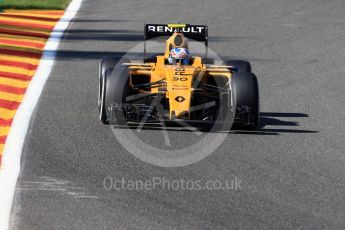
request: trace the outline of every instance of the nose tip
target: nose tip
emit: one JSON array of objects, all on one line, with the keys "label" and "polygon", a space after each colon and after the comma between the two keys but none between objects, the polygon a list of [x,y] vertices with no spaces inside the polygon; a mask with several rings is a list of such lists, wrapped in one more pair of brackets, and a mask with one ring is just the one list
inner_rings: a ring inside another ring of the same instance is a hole
[{"label": "nose tip", "polygon": [[188,119],[189,117],[189,112],[187,111],[175,111],[176,118],[181,119]]}]

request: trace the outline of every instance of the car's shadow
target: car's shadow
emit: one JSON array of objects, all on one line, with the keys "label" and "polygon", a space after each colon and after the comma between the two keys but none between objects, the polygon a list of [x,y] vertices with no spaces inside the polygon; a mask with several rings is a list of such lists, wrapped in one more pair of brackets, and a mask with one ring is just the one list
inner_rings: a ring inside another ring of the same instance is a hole
[{"label": "car's shadow", "polygon": [[[318,133],[318,131],[313,130],[309,130],[302,127],[300,123],[300,119],[309,117],[309,115],[302,113],[297,113],[277,112],[261,112],[260,115],[260,124],[258,130],[232,130],[232,132],[239,134],[244,134],[273,135],[277,135],[283,133]],[[280,128],[267,128],[267,126],[277,126]],[[290,120],[284,120],[284,118]]]},{"label": "car's shadow", "polygon": [[[307,114],[301,113],[271,112],[261,112],[260,115],[260,124],[257,130],[243,130],[235,128],[231,129],[230,131],[226,131],[213,128],[212,125],[193,126],[189,126],[178,124],[179,123],[166,125],[158,124],[146,124],[139,127],[138,124],[129,124],[125,126],[113,125],[114,128],[131,129],[155,130],[160,130],[186,132],[203,132],[226,133],[238,134],[259,135],[278,135],[282,133],[318,133],[318,131],[305,129],[300,124],[299,118],[305,118],[309,117]],[[267,128],[267,126],[277,126],[280,128]],[[290,120],[289,121],[283,119],[285,118]]]}]

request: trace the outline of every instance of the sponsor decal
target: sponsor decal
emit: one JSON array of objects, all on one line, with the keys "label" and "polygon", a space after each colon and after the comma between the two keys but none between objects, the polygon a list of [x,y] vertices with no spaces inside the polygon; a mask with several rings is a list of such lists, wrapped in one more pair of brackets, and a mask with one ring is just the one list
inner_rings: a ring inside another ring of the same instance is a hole
[{"label": "sponsor decal", "polygon": [[172,90],[188,90],[188,87],[187,87],[174,86],[173,85]]}]

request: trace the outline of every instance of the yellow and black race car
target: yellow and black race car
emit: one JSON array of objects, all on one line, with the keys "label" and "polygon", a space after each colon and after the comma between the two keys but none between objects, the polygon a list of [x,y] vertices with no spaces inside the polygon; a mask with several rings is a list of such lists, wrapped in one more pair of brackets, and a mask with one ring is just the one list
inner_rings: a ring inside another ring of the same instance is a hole
[{"label": "yellow and black race car", "polygon": [[[250,63],[246,61],[228,60],[216,65],[213,58],[207,58],[208,42],[208,27],[204,25],[172,24],[145,24],[145,42],[142,62],[119,61],[114,58],[103,58],[100,63],[98,108],[101,121],[105,124],[126,124],[130,122],[138,123],[175,122],[202,124],[217,124],[217,128],[225,124],[230,130],[234,124],[241,129],[254,129],[258,127],[259,121],[259,94],[257,77],[251,72]],[[146,57],[146,40],[169,35],[166,41],[165,50],[162,46],[162,54]],[[203,42],[205,46],[205,56],[193,56],[189,54],[189,39],[194,41]]]}]

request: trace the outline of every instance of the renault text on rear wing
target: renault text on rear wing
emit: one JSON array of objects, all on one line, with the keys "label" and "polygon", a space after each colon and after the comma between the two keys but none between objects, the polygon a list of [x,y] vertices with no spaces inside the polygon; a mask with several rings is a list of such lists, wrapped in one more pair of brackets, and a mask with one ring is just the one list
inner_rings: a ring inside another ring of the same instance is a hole
[{"label": "renault text on rear wing", "polygon": [[198,41],[202,41],[206,43],[207,43],[208,37],[208,29],[207,25],[200,25],[178,24],[147,24],[146,23],[144,32],[145,40],[146,40],[162,36],[170,36],[175,32],[181,32],[183,33],[185,37]]}]

